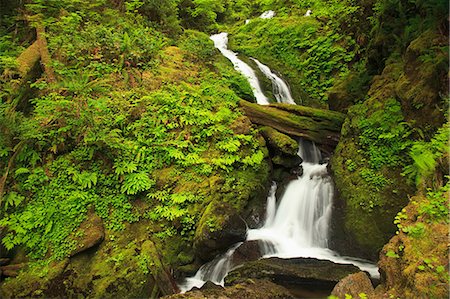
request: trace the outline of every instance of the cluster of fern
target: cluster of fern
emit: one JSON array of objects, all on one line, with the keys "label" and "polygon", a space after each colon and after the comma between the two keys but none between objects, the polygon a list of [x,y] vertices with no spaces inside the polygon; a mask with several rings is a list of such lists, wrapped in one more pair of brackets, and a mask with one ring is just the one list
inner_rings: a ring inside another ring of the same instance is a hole
[{"label": "cluster of fern", "polygon": [[[124,11],[108,7],[104,1],[80,1],[62,4],[55,1],[34,1],[27,11],[41,14],[47,31],[47,39],[56,81],[50,81],[43,73],[28,82],[18,82],[19,88],[10,79],[2,81],[3,92],[0,107],[0,203],[1,215],[0,226],[9,231],[2,241],[6,248],[24,247],[31,257],[38,258],[50,255],[54,258],[64,258],[77,246],[74,234],[85,219],[89,210],[93,210],[102,218],[108,229],[123,230],[126,224],[145,218],[157,223],[167,224],[173,233],[191,236],[200,214],[190,206],[203,204],[204,196],[191,191],[177,191],[169,186],[159,185],[158,171],[172,167],[179,173],[189,173],[191,181],[200,181],[211,175],[226,177],[238,169],[258,168],[265,156],[254,132],[249,128],[243,133],[235,133],[232,128],[241,116],[237,103],[240,99],[232,89],[238,75],[231,76],[232,81],[222,79],[212,62],[216,53],[206,34],[188,31],[192,44],[187,44],[186,37],[170,43],[180,44],[182,57],[179,62],[187,68],[197,63],[196,77],[187,82],[183,79],[167,82],[159,88],[145,85],[142,78],[155,76],[169,67],[162,65],[169,38],[159,31],[156,25],[134,10],[143,5],[138,1],[127,1]],[[10,49],[7,54],[14,58],[22,49],[19,37],[7,36],[1,46]],[[13,74],[16,65],[3,63],[2,68]],[[145,210],[136,208],[136,201],[145,203]]]}]

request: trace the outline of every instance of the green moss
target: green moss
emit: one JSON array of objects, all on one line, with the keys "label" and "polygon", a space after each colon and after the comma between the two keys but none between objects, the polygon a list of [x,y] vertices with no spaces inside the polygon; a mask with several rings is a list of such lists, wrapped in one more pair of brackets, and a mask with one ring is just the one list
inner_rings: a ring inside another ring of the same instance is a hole
[{"label": "green moss", "polygon": [[345,206],[343,210],[345,231],[354,238],[355,244],[370,257],[375,258],[378,252],[396,230],[392,222],[397,212],[401,210],[407,200],[404,194],[411,194],[413,190],[401,175],[403,164],[408,161],[407,150],[410,143],[408,126],[403,122],[403,114],[399,103],[393,98],[395,83],[399,76],[401,66],[396,64],[387,66],[382,75],[375,79],[369,93],[370,97],[365,101],[349,109],[348,116],[342,127],[342,135],[331,162],[337,188]]},{"label": "green moss", "polygon": [[268,141],[271,146],[282,153],[289,155],[296,155],[298,151],[298,143],[287,135],[281,133],[274,129],[270,127],[264,126],[260,130],[263,135]]}]

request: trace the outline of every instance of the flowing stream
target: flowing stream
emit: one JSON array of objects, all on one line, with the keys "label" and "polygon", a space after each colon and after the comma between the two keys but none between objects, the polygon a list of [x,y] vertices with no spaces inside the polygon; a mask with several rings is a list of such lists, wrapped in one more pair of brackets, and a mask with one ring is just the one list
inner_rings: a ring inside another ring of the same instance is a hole
[{"label": "flowing stream", "polygon": [[[289,183],[283,195],[278,204],[275,196],[277,186],[274,182],[267,198],[266,218],[262,228],[248,230],[247,241],[260,240],[263,257],[279,257],[283,258],[308,257],[330,260],[337,263],[353,264],[363,270],[369,272],[372,277],[379,277],[378,269],[374,264],[355,258],[341,256],[328,248],[329,232],[333,194],[333,183],[327,171],[327,164],[319,164],[322,158],[320,152],[312,142],[300,140],[298,154],[303,160],[303,175]],[[220,285],[224,285],[224,279],[233,266],[231,256],[242,243],[238,243],[231,247],[227,252],[201,267],[195,275],[186,279],[180,286],[181,291],[185,292],[195,287],[200,287],[208,280]],[[247,65],[238,59],[236,54],[227,49],[227,33],[223,33],[210,37],[222,54],[232,61],[236,69],[245,75],[253,86],[258,86],[257,93],[263,94],[253,70]],[[272,72],[268,67],[254,59],[255,63],[268,78],[272,81],[274,94],[278,102],[295,104],[286,83]],[[259,104],[267,104],[268,100],[264,95],[264,101],[258,100]],[[257,100],[260,95],[255,93]]]}]

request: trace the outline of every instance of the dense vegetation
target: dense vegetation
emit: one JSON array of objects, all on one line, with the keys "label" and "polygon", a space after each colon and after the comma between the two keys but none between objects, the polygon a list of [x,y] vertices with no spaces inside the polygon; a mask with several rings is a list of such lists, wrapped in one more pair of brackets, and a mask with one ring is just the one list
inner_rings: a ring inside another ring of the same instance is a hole
[{"label": "dense vegetation", "polygon": [[[0,233],[2,240],[0,259],[7,256],[17,264],[27,264],[28,269],[2,283],[4,296],[68,296],[82,292],[85,297],[123,294],[127,296],[157,296],[171,293],[162,286],[171,284],[161,278],[175,268],[176,276],[198,268],[194,244],[204,237],[204,230],[214,233],[224,225],[227,213],[242,215],[259,195],[264,196],[270,183],[268,151],[259,131],[252,126],[239,107],[239,100],[254,100],[250,86],[214,48],[207,35],[222,29],[230,32],[230,47],[247,56],[256,58],[285,76],[299,104],[338,110],[347,113],[340,142],[330,162],[345,210],[340,223],[356,251],[363,257],[374,259],[397,230],[397,237],[382,250],[381,264],[396,275],[386,279],[386,296],[411,296],[418,292],[440,298],[448,284],[448,262],[446,248],[433,247],[432,233],[448,234],[448,135],[448,2],[440,0],[424,1],[402,0],[254,0],[94,0],[39,0],[11,1],[1,0],[0,7]],[[89,238],[94,215],[100,218],[104,241],[89,273],[81,267],[85,257],[78,254]],[[150,290],[123,290],[123,285],[141,284],[157,285]],[[71,281],[62,294],[52,283],[55,277]],[[272,20],[257,17],[269,8],[277,12]],[[89,293],[84,293],[97,275],[102,282]],[[109,272],[128,268],[112,279]],[[313,12],[311,17],[303,16],[309,8]],[[150,272],[153,281],[145,280]]]}]

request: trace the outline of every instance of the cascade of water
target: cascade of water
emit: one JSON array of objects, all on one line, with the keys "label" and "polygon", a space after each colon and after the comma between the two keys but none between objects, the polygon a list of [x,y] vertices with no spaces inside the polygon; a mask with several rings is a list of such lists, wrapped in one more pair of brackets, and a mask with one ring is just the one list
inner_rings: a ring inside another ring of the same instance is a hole
[{"label": "cascade of water", "polygon": [[255,97],[258,104],[270,104],[267,98],[264,94],[260,86],[259,82],[255,73],[253,69],[248,65],[237,57],[237,54],[233,52],[227,48],[228,40],[228,34],[224,32],[225,33],[216,34],[211,36],[210,39],[213,40],[215,47],[227,58],[233,63],[235,69],[246,77],[253,91]]},{"label": "cascade of water", "polygon": [[[379,277],[378,269],[374,264],[354,258],[341,256],[327,248],[333,193],[332,181],[327,171],[327,164],[319,164],[322,159],[320,151],[312,142],[300,140],[298,155],[302,158],[303,175],[289,183],[277,207],[275,195],[277,186],[273,183],[267,199],[267,209],[265,222],[262,228],[248,230],[247,241],[256,240],[260,241],[263,257],[279,257],[283,258],[302,257],[310,257],[329,260],[338,263],[353,264],[363,270],[369,272],[372,277]],[[243,243],[239,243],[230,248],[225,254],[202,266],[194,277],[187,278],[184,283],[179,286],[183,293],[194,287],[200,287],[207,281],[211,281],[217,284],[223,285],[225,276],[231,269],[231,258],[236,249]],[[220,52],[229,54],[226,49],[226,39],[212,36],[217,48],[226,50]],[[272,80],[269,74],[273,74],[269,68],[269,72],[262,72]],[[287,102],[288,97],[284,97],[280,102]]]},{"label": "cascade of water", "polygon": [[251,58],[256,64],[261,71],[267,78],[271,80],[273,89],[273,93],[278,103],[282,103],[295,104],[295,102],[292,97],[288,86],[283,80],[271,71],[269,67],[263,64],[256,59],[252,58]]},{"label": "cascade of water", "polygon": [[225,277],[231,269],[231,260],[230,258],[236,250],[242,243],[237,243],[229,249],[226,253],[207,263],[202,266],[193,277],[186,278],[186,280],[181,284],[179,286],[182,293],[188,291],[194,287],[200,288],[206,281],[210,281],[216,284],[223,286]]}]

